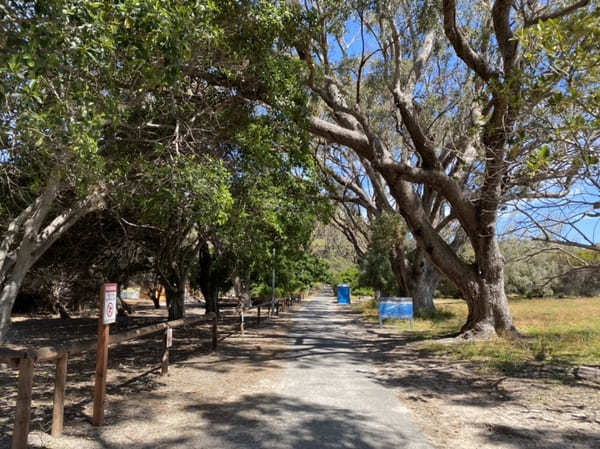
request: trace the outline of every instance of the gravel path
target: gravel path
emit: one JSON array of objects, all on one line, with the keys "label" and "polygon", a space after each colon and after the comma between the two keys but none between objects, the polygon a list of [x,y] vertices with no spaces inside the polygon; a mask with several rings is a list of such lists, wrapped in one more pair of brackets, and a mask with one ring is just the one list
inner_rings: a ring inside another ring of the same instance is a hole
[{"label": "gravel path", "polygon": [[150,387],[110,398],[105,427],[94,428],[82,419],[68,426],[63,437],[55,439],[42,432],[31,433],[30,440],[32,447],[92,449],[155,449],[159,448],[214,449],[331,449],[335,448],[370,449],[420,449],[431,448],[392,389],[378,381],[370,360],[378,354],[377,345],[365,338],[364,330],[356,323],[347,306],[338,305],[332,296],[320,296],[303,303],[300,309],[286,316],[292,320],[286,331],[276,326],[248,332],[244,338],[231,337],[218,355],[201,355],[173,365],[167,381],[161,383],[160,378],[149,378]]}]

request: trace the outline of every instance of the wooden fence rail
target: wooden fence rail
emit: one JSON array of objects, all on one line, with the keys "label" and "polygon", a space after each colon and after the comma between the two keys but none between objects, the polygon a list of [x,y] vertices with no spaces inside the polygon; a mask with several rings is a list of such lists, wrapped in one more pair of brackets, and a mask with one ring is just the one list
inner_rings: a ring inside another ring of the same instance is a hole
[{"label": "wooden fence rail", "polygon": [[[70,355],[92,351],[97,348],[97,339],[63,345],[42,347],[36,349],[20,347],[8,347],[0,348],[0,361],[19,370],[17,387],[18,391],[11,449],[26,449],[30,425],[33,378],[35,362],[56,359],[55,387],[54,394],[52,428],[51,432],[52,436],[58,436],[62,433],[64,425],[64,399],[67,375],[68,359]],[[214,312],[200,317],[191,317],[166,322],[162,322],[112,335],[110,339],[110,346],[114,346],[124,342],[162,331],[166,334],[169,329],[206,322],[211,322],[212,346],[216,350],[217,334],[217,321]],[[166,336],[163,341],[165,346],[161,359],[161,374],[166,374],[168,367],[168,352]]]},{"label": "wooden fence rail", "polygon": [[[36,349],[16,346],[0,348],[0,361],[19,370],[17,387],[18,391],[11,449],[26,449],[30,425],[33,378],[35,363],[41,361],[56,360],[55,385],[53,407],[53,414],[51,435],[56,436],[61,435],[64,425],[64,400],[68,368],[68,358],[72,355],[96,350],[98,346],[98,338],[61,345],[41,347]],[[168,372],[169,349],[167,343],[167,334],[169,329],[193,325],[200,323],[211,323],[211,346],[213,350],[217,350],[218,338],[218,316],[212,312],[205,315],[158,323],[116,334],[110,336],[109,346],[114,346],[127,341],[163,331],[163,350],[161,356],[161,376]],[[253,309],[257,309],[256,322],[258,328],[261,318],[261,308],[269,308],[269,318],[275,312],[278,316],[280,310],[284,311],[293,304],[302,300],[305,294],[295,294],[287,297],[243,307],[238,303],[223,303],[219,307],[236,307],[240,321],[240,332],[244,335],[245,320],[247,312]]]}]

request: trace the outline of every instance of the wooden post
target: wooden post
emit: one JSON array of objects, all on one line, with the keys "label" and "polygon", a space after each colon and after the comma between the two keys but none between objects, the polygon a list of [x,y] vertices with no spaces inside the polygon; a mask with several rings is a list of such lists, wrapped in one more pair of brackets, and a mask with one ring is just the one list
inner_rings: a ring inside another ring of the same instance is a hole
[{"label": "wooden post", "polygon": [[241,335],[244,335],[244,307],[242,306],[240,310],[240,331]]},{"label": "wooden post", "polygon": [[262,307],[258,306],[257,311],[257,327],[260,327],[261,312],[261,308]]},{"label": "wooden post", "polygon": [[217,329],[218,321],[218,317],[216,313],[212,321],[212,350],[215,351],[217,350],[218,340],[218,327]]},{"label": "wooden post", "polygon": [[66,381],[67,374],[68,354],[65,353],[56,359],[56,364],[55,385],[53,407],[53,414],[51,434],[52,436],[57,437],[62,434],[64,425],[64,401]]},{"label": "wooden post", "polygon": [[[100,299],[99,303],[100,309],[98,324],[98,336],[95,381],[93,408],[92,424],[96,426],[101,426],[104,421],[104,408],[108,358],[109,334],[109,325],[104,323],[105,306],[105,302],[107,291],[107,286],[110,286],[112,293],[112,288],[114,288],[116,299],[116,284],[103,284],[101,288]],[[115,309],[112,313],[116,314]]]},{"label": "wooden post", "polygon": [[28,358],[21,358],[19,363],[18,392],[16,406],[15,422],[13,432],[11,449],[27,449],[27,442],[30,426],[32,391],[32,386],[34,367],[34,363],[32,359]]},{"label": "wooden post", "polygon": [[169,362],[169,333],[170,328],[168,326],[165,330],[163,338],[163,350],[161,358],[161,376],[164,376],[168,374]]}]

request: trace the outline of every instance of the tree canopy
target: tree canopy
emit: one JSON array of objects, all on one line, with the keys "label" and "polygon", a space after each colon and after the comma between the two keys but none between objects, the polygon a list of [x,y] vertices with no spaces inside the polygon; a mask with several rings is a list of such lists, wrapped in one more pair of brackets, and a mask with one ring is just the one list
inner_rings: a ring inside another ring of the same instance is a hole
[{"label": "tree canopy", "polygon": [[[137,269],[155,273],[166,288],[171,318],[182,315],[185,287],[191,280],[213,304],[219,291],[231,285],[238,291],[267,294],[271,268],[275,265],[282,290],[291,291],[326,275],[326,266],[310,252],[310,238],[318,220],[331,221],[348,238],[363,263],[363,280],[378,288],[412,295],[419,306],[433,308],[433,294],[442,274],[454,284],[470,308],[463,336],[515,335],[506,294],[504,258],[498,231],[509,220],[530,237],[597,253],[597,242],[578,225],[597,216],[599,180],[598,9],[593,1],[424,1],[420,0],[275,2],[266,0],[180,1],[121,0],[109,3],[87,0],[5,1],[0,5],[0,295],[0,341],[4,340],[13,303],[29,271],[43,255],[84,217],[95,212],[114,225],[111,230],[135,249]],[[570,255],[588,266],[597,259],[586,253]]]}]

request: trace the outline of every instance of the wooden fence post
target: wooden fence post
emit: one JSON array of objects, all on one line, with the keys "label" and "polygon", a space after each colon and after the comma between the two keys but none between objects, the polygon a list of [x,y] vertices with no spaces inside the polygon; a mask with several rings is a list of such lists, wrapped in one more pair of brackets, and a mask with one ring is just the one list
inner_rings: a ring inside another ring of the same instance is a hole
[{"label": "wooden fence post", "polygon": [[99,322],[97,354],[96,361],[95,382],[93,406],[93,413],[92,424],[96,426],[101,426],[104,421],[104,404],[107,372],[108,356],[109,332],[109,326]]},{"label": "wooden fence post", "polygon": [[240,310],[240,331],[241,335],[244,335],[244,307],[242,306]]},{"label": "wooden fence post", "polygon": [[66,383],[68,360],[68,352],[56,358],[56,366],[55,383],[53,407],[53,413],[51,435],[57,437],[62,434],[64,425],[64,400]]},{"label": "wooden fence post", "polygon": [[34,367],[34,361],[29,358],[21,358],[19,363],[18,392],[16,406],[15,422],[13,430],[11,449],[27,449],[27,441],[29,433],[31,414],[32,387]]},{"label": "wooden fence post", "polygon": [[[109,336],[109,323],[115,321],[116,317],[116,308],[114,305],[116,301],[117,284],[102,284],[99,303],[100,309],[98,324],[98,337],[94,393],[92,425],[101,426],[104,421],[104,410],[105,394],[107,375]],[[105,309],[105,305],[110,300],[114,301],[112,308],[108,310],[109,315]]]},{"label": "wooden fence post", "polygon": [[215,351],[217,350],[218,340],[218,318],[217,314],[215,314],[212,321],[212,350]]},{"label": "wooden fence post", "polygon": [[163,350],[161,358],[161,376],[165,376],[168,372],[169,364],[169,348],[171,345],[171,340],[172,332],[171,328],[167,326],[164,333],[163,340]]}]

